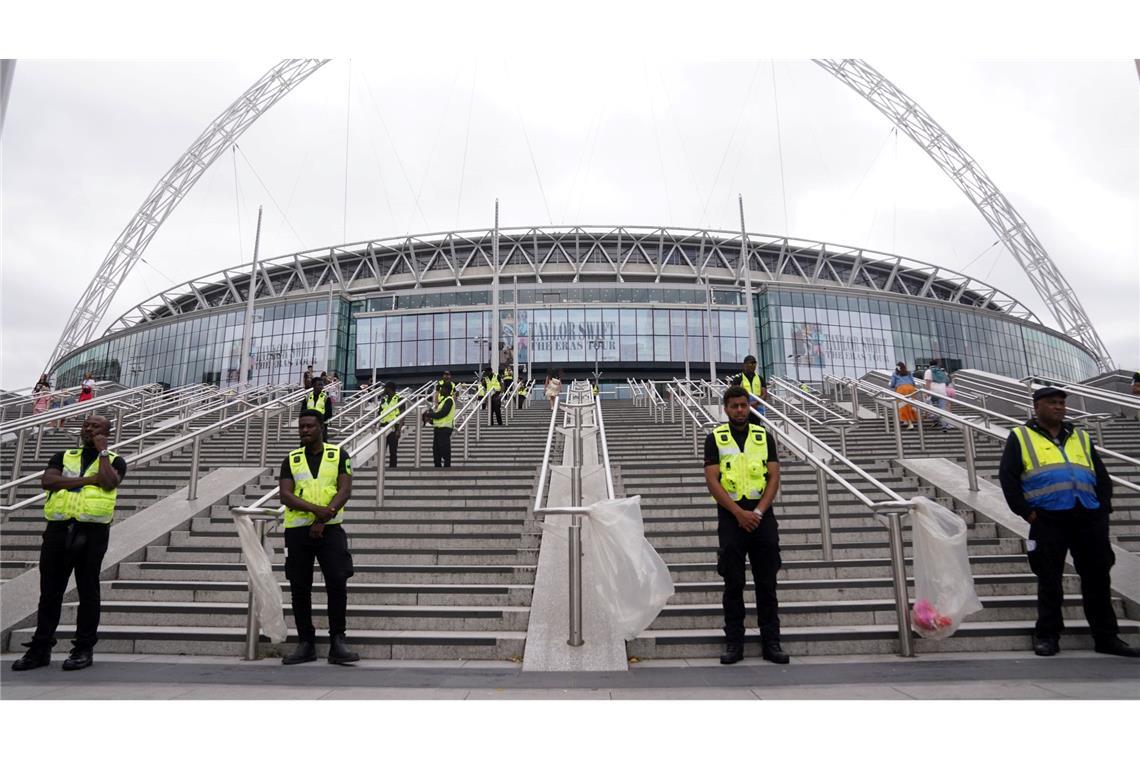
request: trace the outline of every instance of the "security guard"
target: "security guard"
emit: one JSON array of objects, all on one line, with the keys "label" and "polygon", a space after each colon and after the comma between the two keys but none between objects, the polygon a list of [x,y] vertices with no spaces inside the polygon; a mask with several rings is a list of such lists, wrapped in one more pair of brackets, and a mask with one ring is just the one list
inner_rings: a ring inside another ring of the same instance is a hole
[{"label": "security guard", "polygon": [[511,366],[508,365],[501,370],[501,380],[504,389],[510,385],[513,380],[513,372]]},{"label": "security guard", "polygon": [[590,380],[592,395],[595,399],[599,396],[599,389],[596,378],[591,378]]},{"label": "security guard", "polygon": [[[381,427],[395,420],[403,412],[403,399],[396,391],[395,382],[386,382],[380,401],[380,410],[379,415]],[[397,468],[398,445],[401,433],[402,423],[397,423],[386,437],[386,443],[390,468]]]},{"label": "security guard", "polygon": [[[752,355],[748,355],[744,358],[742,372],[732,378],[732,384],[741,386],[750,394],[766,401],[768,396],[764,376],[757,372],[757,358]],[[763,406],[760,401],[752,400],[751,405],[763,414]]]},{"label": "security guard", "polygon": [[454,388],[449,382],[440,386],[439,391],[440,396],[434,411],[424,410],[423,419],[425,423],[430,422],[433,427],[433,462],[435,467],[451,467],[451,449],[450,440],[454,425],[455,411]]},{"label": "security guard", "polygon": [[81,448],[58,453],[51,458],[40,482],[48,494],[44,509],[46,524],[40,551],[40,592],[36,630],[25,654],[13,663],[13,670],[24,671],[49,665],[64,595],[71,573],[75,573],[79,601],[76,635],[70,655],[63,663],[63,670],[81,670],[92,665],[100,616],[100,569],[108,544],[110,524],[113,520],[118,488],[126,474],[126,461],[108,449],[109,423],[104,416],[89,416],[80,430]]},{"label": "security guard", "polygon": [[438,403],[440,396],[440,390],[445,384],[452,385],[452,374],[450,370],[444,370],[441,375],[441,379],[436,382],[433,398],[433,405]]},{"label": "security guard", "polygon": [[1118,637],[1119,629],[1111,598],[1110,571],[1115,559],[1109,538],[1112,486],[1107,470],[1093,446],[1088,433],[1064,421],[1067,394],[1056,387],[1042,387],[1033,393],[1034,417],[1010,433],[999,468],[1000,483],[1009,508],[1030,524],[1026,547],[1030,565],[1038,580],[1038,612],[1033,645],[1035,655],[1051,656],[1059,652],[1059,637],[1064,627],[1062,617],[1064,561],[1069,551],[1080,579],[1083,605],[1097,653],[1140,658],[1140,649],[1130,647]]},{"label": "security guard", "polygon": [[503,385],[498,376],[493,370],[488,369],[485,374],[482,387],[490,398],[490,424],[494,424],[503,425],[501,402]]},{"label": "security guard", "polygon": [[328,421],[333,415],[333,401],[324,390],[324,381],[319,377],[313,379],[310,392],[302,399],[300,411],[315,410],[320,414],[322,423],[326,425]]},{"label": "security guard", "polygon": [[346,643],[347,580],[354,573],[346,534],[341,526],[345,505],[351,494],[351,466],[348,455],[337,446],[323,442],[321,415],[316,409],[303,411],[297,421],[301,447],[290,452],[283,461],[279,475],[280,495],[284,506],[285,570],[290,586],[298,643],[294,652],[283,657],[282,663],[288,665],[313,661],[317,658],[311,599],[314,559],[320,564],[326,589],[330,645],[327,661],[334,664],[347,664],[359,660],[359,655],[349,650]]},{"label": "security guard", "polygon": [[517,388],[517,407],[522,410],[528,393],[527,387],[528,379],[525,370],[520,373],[519,382]]},{"label": "security guard", "polygon": [[720,659],[722,664],[732,664],[743,659],[745,608],[743,595],[745,584],[745,556],[750,563],[756,590],[757,609],[763,658],[778,664],[787,664],[791,658],[781,649],[776,580],[781,563],[777,522],[771,508],[780,484],[780,470],[775,441],[763,426],[750,423],[751,409],[746,389],[732,384],[724,394],[724,407],[730,423],[719,425],[706,437],[704,461],[706,485],[717,505],[719,546],[717,570],[724,580],[723,605],[725,620],[726,647]]}]

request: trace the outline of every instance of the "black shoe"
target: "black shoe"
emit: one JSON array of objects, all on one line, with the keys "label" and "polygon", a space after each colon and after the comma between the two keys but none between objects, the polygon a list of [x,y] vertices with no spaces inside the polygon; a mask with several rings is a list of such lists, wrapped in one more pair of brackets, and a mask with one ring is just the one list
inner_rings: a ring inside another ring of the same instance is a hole
[{"label": "black shoe", "polygon": [[68,671],[78,670],[90,667],[93,663],[93,654],[91,649],[74,649],[62,665],[62,669]]},{"label": "black shoe", "polygon": [[790,656],[782,650],[779,641],[762,644],[762,658],[771,662],[782,665],[790,663]]},{"label": "black shoe", "polygon": [[12,670],[17,671],[24,671],[44,667],[50,664],[51,658],[51,649],[30,648],[23,656],[12,663]]},{"label": "black shoe", "polygon": [[1140,657],[1140,649],[1130,646],[1118,637],[1114,637],[1111,639],[1102,641],[1096,643],[1094,648],[1096,652],[1106,654],[1127,657]]},{"label": "black shoe", "polygon": [[743,643],[734,643],[730,642],[725,645],[724,650],[720,657],[720,663],[726,665],[735,663],[740,661],[744,658],[743,647]]},{"label": "black shoe", "polygon": [[290,665],[316,661],[317,657],[315,645],[313,641],[300,641],[295,649],[291,654],[285,655],[282,659],[283,665]]},{"label": "black shoe", "polygon": [[1035,637],[1033,648],[1035,655],[1044,657],[1056,655],[1060,650],[1058,639],[1050,638]]},{"label": "black shoe", "polygon": [[331,664],[346,664],[359,661],[360,658],[358,654],[349,650],[346,641],[344,634],[330,634],[330,647],[327,661]]}]

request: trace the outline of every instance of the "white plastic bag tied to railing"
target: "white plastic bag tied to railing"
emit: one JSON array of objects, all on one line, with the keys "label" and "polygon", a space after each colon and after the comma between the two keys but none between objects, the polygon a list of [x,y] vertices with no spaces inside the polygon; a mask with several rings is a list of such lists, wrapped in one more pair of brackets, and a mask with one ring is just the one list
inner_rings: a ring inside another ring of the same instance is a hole
[{"label": "white plastic bag tied to railing", "polygon": [[629,498],[604,500],[591,505],[590,520],[591,533],[588,551],[592,551],[595,559],[594,585],[599,599],[616,631],[627,640],[633,640],[653,622],[675,590],[667,565],[645,538],[640,508],[640,495]]},{"label": "white plastic bag tied to railing", "polygon": [[967,616],[981,610],[982,606],[976,593],[970,568],[966,541],[967,527],[963,519],[952,511],[925,497],[916,497],[911,515],[912,521],[913,570],[915,582],[915,601],[912,611],[912,629],[925,639],[944,639],[953,635]]},{"label": "white plastic bag tied to railing", "polygon": [[261,629],[272,643],[282,643],[288,635],[283,613],[283,599],[279,584],[273,575],[271,549],[263,546],[253,521],[248,515],[234,514],[233,517],[237,530],[250,579],[250,585],[253,595],[253,609]]}]

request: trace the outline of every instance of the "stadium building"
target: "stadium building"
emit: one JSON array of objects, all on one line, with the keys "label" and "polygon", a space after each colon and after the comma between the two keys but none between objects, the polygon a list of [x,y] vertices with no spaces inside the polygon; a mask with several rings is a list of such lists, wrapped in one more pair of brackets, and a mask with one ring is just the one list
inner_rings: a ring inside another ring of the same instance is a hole
[{"label": "stadium building", "polygon": [[[250,376],[258,383],[300,380],[306,365],[337,372],[350,388],[374,378],[411,383],[438,376],[444,368],[468,378],[503,345],[539,379],[552,367],[578,378],[600,369],[603,386],[631,377],[666,378],[690,373],[695,376],[735,371],[749,348],[747,293],[751,293],[760,361],[764,372],[818,383],[827,374],[854,376],[901,361],[921,369],[933,358],[944,358],[950,369],[973,368],[1015,377],[1035,375],[1075,382],[1097,374],[1097,357],[1075,340],[1047,326],[1022,303],[994,287],[936,264],[837,244],[749,234],[747,242],[750,289],[745,283],[740,232],[652,227],[536,227],[437,233],[370,241],[288,254],[259,262],[255,277]],[[50,368],[60,386],[75,385],[85,372],[127,384],[160,382],[175,386],[202,382],[225,385],[237,382],[251,266],[222,270],[165,290],[119,317],[102,336],[66,354]]]}]

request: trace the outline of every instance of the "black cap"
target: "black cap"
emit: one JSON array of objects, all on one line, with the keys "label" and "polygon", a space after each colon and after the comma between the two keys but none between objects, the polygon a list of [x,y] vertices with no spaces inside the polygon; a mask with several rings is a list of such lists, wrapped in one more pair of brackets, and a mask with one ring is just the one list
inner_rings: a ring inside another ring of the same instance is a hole
[{"label": "black cap", "polygon": [[1059,395],[1063,398],[1067,397],[1067,393],[1059,388],[1048,386],[1037,389],[1032,396],[1034,403],[1042,399],[1054,396]]}]

